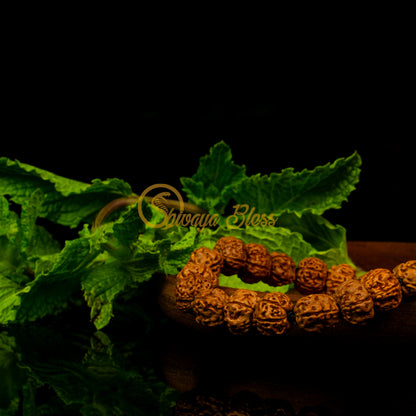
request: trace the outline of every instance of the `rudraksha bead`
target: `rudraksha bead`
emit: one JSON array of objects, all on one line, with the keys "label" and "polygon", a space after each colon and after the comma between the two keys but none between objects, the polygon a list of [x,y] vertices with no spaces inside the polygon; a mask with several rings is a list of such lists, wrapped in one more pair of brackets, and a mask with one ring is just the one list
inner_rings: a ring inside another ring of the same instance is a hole
[{"label": "rudraksha bead", "polygon": [[225,317],[225,321],[231,334],[241,334],[248,333],[252,326],[252,320],[253,314],[258,298],[257,293],[247,289],[236,289],[229,297],[224,311]]},{"label": "rudraksha bead", "polygon": [[224,260],[222,254],[217,250],[213,250],[206,247],[200,247],[192,252],[190,259],[190,263],[191,262],[198,264],[204,264],[208,265],[217,277],[220,275],[223,265]]},{"label": "rudraksha bead", "polygon": [[270,254],[271,258],[271,268],[269,277],[265,283],[269,284],[271,286],[279,286],[288,284],[292,283],[295,279],[296,275],[296,265],[292,258],[286,254],[282,253],[273,252]]},{"label": "rudraksha bead", "polygon": [[355,269],[351,266],[347,264],[338,264],[340,265],[335,265],[330,268],[328,272],[326,283],[326,294],[333,295],[340,284],[348,280],[356,279],[356,273]]},{"label": "rudraksha bead", "polygon": [[256,283],[262,280],[267,281],[269,277],[270,273],[271,265],[271,258],[270,254],[265,246],[257,243],[248,243],[246,247],[247,258],[246,259],[245,266],[239,270],[238,275],[241,280],[246,283]]},{"label": "rudraksha bead", "polygon": [[369,271],[365,275],[361,277],[361,282],[372,297],[376,310],[385,311],[396,308],[400,303],[402,299],[402,292],[400,283],[394,274],[387,269],[382,268],[378,268]]},{"label": "rudraksha bead", "polygon": [[309,294],[322,292],[324,289],[327,277],[327,266],[321,259],[314,257],[310,257],[303,259],[299,262],[297,271],[296,276],[295,286],[297,290],[301,293],[306,295]]},{"label": "rudraksha bead", "polygon": [[361,324],[366,322],[374,317],[374,306],[372,298],[361,282],[355,279],[349,279],[339,285],[335,292],[334,297],[340,307],[343,318],[348,322],[352,324]]},{"label": "rudraksha bead", "polygon": [[214,249],[218,251],[222,254],[224,262],[223,265],[222,273],[227,276],[237,274],[240,269],[245,266],[246,256],[246,252],[245,243],[241,240],[232,236],[227,237],[221,237],[217,242]]},{"label": "rudraksha bead", "polygon": [[294,305],[290,298],[287,294],[279,292],[273,292],[271,293],[267,293],[261,298],[263,299],[276,304],[281,307],[287,312],[291,311],[293,309]]},{"label": "rudraksha bead", "polygon": [[210,289],[204,289],[197,293],[193,302],[192,303],[192,307],[196,317],[196,322],[202,325],[211,327],[221,325],[224,321],[224,308],[227,302],[228,295],[219,288],[214,288]]},{"label": "rudraksha bead", "polygon": [[290,327],[287,315],[287,310],[282,305],[286,305],[286,308],[290,307],[290,301],[280,299],[280,295],[286,295],[279,293],[268,293],[259,301],[258,301],[254,312],[253,319],[259,333],[263,335],[277,335],[282,334]]},{"label": "rudraksha bead", "polygon": [[416,260],[412,260],[405,262],[398,265],[393,269],[393,273],[399,280],[402,286],[402,291],[405,296],[412,296],[416,295]]},{"label": "rudraksha bead", "polygon": [[333,327],[337,325],[339,321],[339,309],[335,300],[327,294],[320,293],[318,294],[311,294],[299,299],[294,308],[294,310],[296,317],[296,321],[299,327],[309,332],[320,332],[325,329]]},{"label": "rudraksha bead", "polygon": [[205,264],[196,264],[189,261],[178,274],[176,278],[176,300],[177,308],[184,311],[189,310],[196,294],[203,289],[210,289],[219,285],[218,277],[216,277],[210,267]]}]

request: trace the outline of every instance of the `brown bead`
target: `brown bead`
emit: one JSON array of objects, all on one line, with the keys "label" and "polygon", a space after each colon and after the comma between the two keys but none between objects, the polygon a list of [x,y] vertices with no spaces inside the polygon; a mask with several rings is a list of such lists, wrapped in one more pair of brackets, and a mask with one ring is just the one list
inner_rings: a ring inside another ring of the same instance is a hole
[{"label": "brown bead", "polygon": [[401,286],[397,278],[388,269],[379,268],[368,271],[365,275],[361,277],[361,282],[372,297],[376,310],[385,311],[396,308],[400,303],[402,299],[402,295]]},{"label": "brown bead", "polygon": [[185,311],[191,309],[191,304],[195,296],[200,290],[213,288],[219,285],[218,277],[215,276],[210,267],[205,264],[196,264],[189,261],[178,274],[176,278],[176,304],[178,309]]},{"label": "brown bead", "polygon": [[196,294],[195,298],[192,304],[193,311],[196,316],[196,322],[202,325],[211,327],[221,325],[224,321],[224,308],[227,302],[227,296],[225,292],[218,288],[202,290]]},{"label": "brown bead", "polygon": [[351,324],[361,324],[366,322],[374,317],[374,305],[371,296],[359,280],[349,279],[339,285],[336,290],[334,296],[341,310],[344,319]]},{"label": "brown bead", "polygon": [[411,260],[404,263],[397,265],[393,270],[393,274],[401,281],[402,289],[403,294],[407,296],[412,296],[416,295],[416,260]]},{"label": "brown bead", "polygon": [[356,279],[356,273],[355,269],[351,266],[347,264],[338,264],[340,265],[335,265],[330,268],[328,272],[326,283],[326,294],[333,295],[339,285],[347,280]]},{"label": "brown bead", "polygon": [[288,301],[280,299],[280,295],[288,296],[281,293],[268,293],[259,301],[258,301],[254,312],[253,319],[259,333],[263,335],[276,335],[283,334],[290,326],[287,317],[287,311],[282,305],[289,307]]},{"label": "brown bead", "polygon": [[273,252],[269,255],[271,255],[271,270],[270,275],[266,283],[272,286],[279,286],[288,284],[292,283],[295,279],[296,275],[296,265],[292,258],[286,254],[282,253]]},{"label": "brown bead", "polygon": [[225,321],[231,334],[243,334],[250,331],[252,324],[252,317],[258,298],[257,293],[253,291],[245,289],[236,289],[229,297],[224,311],[225,317]]},{"label": "brown bead", "polygon": [[246,259],[246,254],[245,243],[241,240],[237,238],[232,236],[226,237],[221,237],[217,242],[213,249],[218,251],[222,254],[224,262],[223,265],[222,273],[227,276],[237,274],[240,268],[244,267]]},{"label": "brown bead", "polygon": [[319,294],[311,294],[301,298],[295,305],[294,310],[296,317],[296,321],[299,327],[309,332],[320,332],[327,328],[335,327],[339,322],[339,309],[335,300],[331,296],[321,293]]},{"label": "brown bead", "polygon": [[198,264],[204,264],[208,265],[217,277],[220,275],[223,265],[224,260],[222,255],[219,251],[210,249],[206,247],[200,247],[192,252],[190,259],[190,263],[191,262]]},{"label": "brown bead", "polygon": [[293,303],[288,295],[284,293],[278,292],[273,292],[271,293],[267,293],[261,298],[263,299],[276,304],[281,307],[287,312],[291,311],[294,307]]},{"label": "brown bead", "polygon": [[271,258],[270,254],[265,246],[257,243],[250,243],[246,245],[246,250],[247,256],[244,268],[240,269],[238,275],[241,280],[246,283],[256,283],[262,280],[267,281],[269,277],[270,273],[271,265]]},{"label": "brown bead", "polygon": [[324,289],[327,277],[327,265],[323,261],[318,258],[314,257],[310,257],[301,260],[298,265],[296,276],[295,286],[298,291],[303,294],[309,294],[322,292]]}]

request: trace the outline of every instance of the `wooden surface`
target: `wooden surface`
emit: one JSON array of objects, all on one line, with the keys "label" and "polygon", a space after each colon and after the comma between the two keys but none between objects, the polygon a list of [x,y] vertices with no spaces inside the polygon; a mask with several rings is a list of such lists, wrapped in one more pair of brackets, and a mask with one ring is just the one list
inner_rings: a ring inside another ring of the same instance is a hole
[{"label": "wooden surface", "polygon": [[[331,332],[338,335],[347,335],[372,336],[376,335],[391,336],[416,337],[416,299],[404,300],[397,309],[383,313],[378,313],[374,319],[365,326],[356,326],[343,322]],[[391,269],[399,263],[412,259],[416,259],[416,243],[392,242],[348,242],[348,248],[349,254],[354,263],[364,270],[380,267]],[[223,331],[225,328],[206,328],[196,323],[193,314],[179,311],[176,307],[175,294],[175,276],[166,276],[162,284],[158,302],[164,314],[177,323],[190,329],[209,333]],[[308,335],[295,326],[289,331],[288,335],[297,336]],[[296,290],[292,290],[288,294],[295,303],[302,296]],[[221,288],[230,294],[235,289],[229,288]]]}]

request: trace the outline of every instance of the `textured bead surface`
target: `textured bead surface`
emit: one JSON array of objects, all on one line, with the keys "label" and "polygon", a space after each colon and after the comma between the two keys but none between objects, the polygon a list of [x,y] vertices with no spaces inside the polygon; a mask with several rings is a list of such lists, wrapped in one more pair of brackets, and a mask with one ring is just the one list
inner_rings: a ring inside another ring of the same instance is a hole
[{"label": "textured bead surface", "polygon": [[282,253],[273,252],[270,254],[271,258],[271,267],[269,279],[265,282],[271,286],[279,286],[288,284],[292,283],[295,279],[296,275],[296,265],[292,258],[286,254]]},{"label": "textured bead surface", "polygon": [[287,294],[278,292],[275,292],[271,293],[266,293],[262,298],[262,299],[275,304],[283,308],[287,312],[293,309],[294,305],[290,298]]},{"label": "textured bead surface", "polygon": [[203,289],[210,289],[219,285],[218,277],[215,276],[210,267],[205,264],[196,264],[189,261],[178,274],[176,278],[176,300],[177,308],[184,311],[191,309],[191,303],[198,292]]},{"label": "textured bead surface", "polygon": [[315,257],[310,257],[304,259],[299,262],[297,271],[296,276],[296,280],[295,284],[296,288],[300,293],[305,294],[319,293],[324,290],[327,277],[327,265],[321,260]]},{"label": "textured bead surface", "polygon": [[191,262],[198,264],[205,264],[209,266],[213,272],[217,277],[220,275],[223,265],[224,260],[222,255],[219,251],[210,249],[206,247],[200,247],[192,252],[190,259],[190,263]]},{"label": "textured bead surface", "polygon": [[416,260],[411,260],[397,265],[393,270],[393,274],[397,277],[395,278],[401,279],[402,285],[402,290],[404,295],[409,296],[416,296]]},{"label": "textured bead surface", "polygon": [[356,273],[355,269],[351,266],[347,264],[338,264],[340,265],[335,265],[330,268],[328,272],[326,283],[326,294],[333,295],[340,284],[348,280],[356,279]]},{"label": "textured bead surface", "polygon": [[334,297],[340,307],[343,318],[348,322],[354,324],[361,324],[366,322],[374,317],[374,306],[372,298],[361,282],[355,279],[350,279],[339,285],[335,292]]},{"label": "textured bead surface", "polygon": [[230,236],[228,237],[221,237],[217,242],[214,249],[218,251],[222,254],[224,263],[223,262],[223,266],[222,273],[227,276],[237,274],[240,269],[245,266],[246,256],[246,252],[245,243],[241,240],[235,237]]},{"label": "textured bead surface", "polygon": [[228,297],[224,291],[218,288],[214,288],[212,289],[205,289],[196,294],[195,298],[192,304],[193,311],[195,315],[196,322],[202,325],[211,327],[221,325],[224,321],[224,308],[227,302]]},{"label": "textured bead surface", "polygon": [[320,332],[327,328],[335,327],[339,322],[339,309],[335,300],[330,295],[320,293],[322,294],[311,294],[301,298],[296,304],[294,308],[294,311],[296,315],[296,321],[299,327],[310,332]]},{"label": "textured bead surface", "polygon": [[243,334],[249,332],[252,326],[253,313],[258,299],[257,293],[253,291],[245,289],[236,289],[229,297],[224,312],[225,321],[229,330],[233,334]]},{"label": "textured bead surface", "polygon": [[402,293],[401,286],[397,278],[388,269],[378,268],[369,271],[365,275],[361,277],[361,282],[372,297],[376,310],[385,311],[396,308],[400,303],[402,299]]},{"label": "textured bead surface", "polygon": [[254,312],[253,319],[259,333],[263,335],[276,335],[283,334],[289,327],[289,323],[287,317],[287,311],[281,305],[285,305],[286,307],[290,307],[287,301],[280,299],[280,297],[274,295],[282,295],[284,294],[268,293],[259,301],[258,301]]},{"label": "textured bead surface", "polygon": [[246,245],[246,250],[247,256],[246,260],[245,265],[241,270],[240,268],[238,275],[243,282],[250,283],[256,283],[262,280],[267,281],[270,274],[271,264],[271,258],[270,254],[265,246],[260,244],[254,243],[250,243]]}]

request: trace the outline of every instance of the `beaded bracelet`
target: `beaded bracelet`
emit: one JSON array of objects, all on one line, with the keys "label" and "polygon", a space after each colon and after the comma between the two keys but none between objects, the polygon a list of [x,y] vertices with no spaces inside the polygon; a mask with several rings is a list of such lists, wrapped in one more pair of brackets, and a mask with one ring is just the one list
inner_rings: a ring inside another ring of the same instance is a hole
[{"label": "beaded bracelet", "polygon": [[[403,296],[409,297],[416,295],[416,260],[411,260],[400,264],[391,271],[384,268],[371,269],[358,280],[354,268],[346,264],[335,265],[328,269],[326,264],[317,257],[309,257],[301,260],[297,267],[291,257],[284,253],[268,252],[265,246],[255,243],[246,244],[240,239],[233,237],[221,237],[213,249],[202,247],[197,249],[192,253],[188,262],[178,274],[176,278],[176,305],[179,310],[194,313],[197,324],[213,327],[225,324],[230,332],[236,335],[249,333],[255,328],[261,335],[276,335],[285,333],[296,321],[296,325],[308,332],[321,332],[327,328],[332,328],[339,324],[342,318],[351,324],[364,324],[374,317],[375,313],[394,309],[401,303]],[[294,305],[289,295],[279,292],[261,293],[246,289],[235,289],[230,296],[219,287],[219,277],[221,273],[227,276],[237,274],[242,281],[249,283],[264,282],[271,286],[279,286],[294,283],[295,287],[303,296]]]}]

